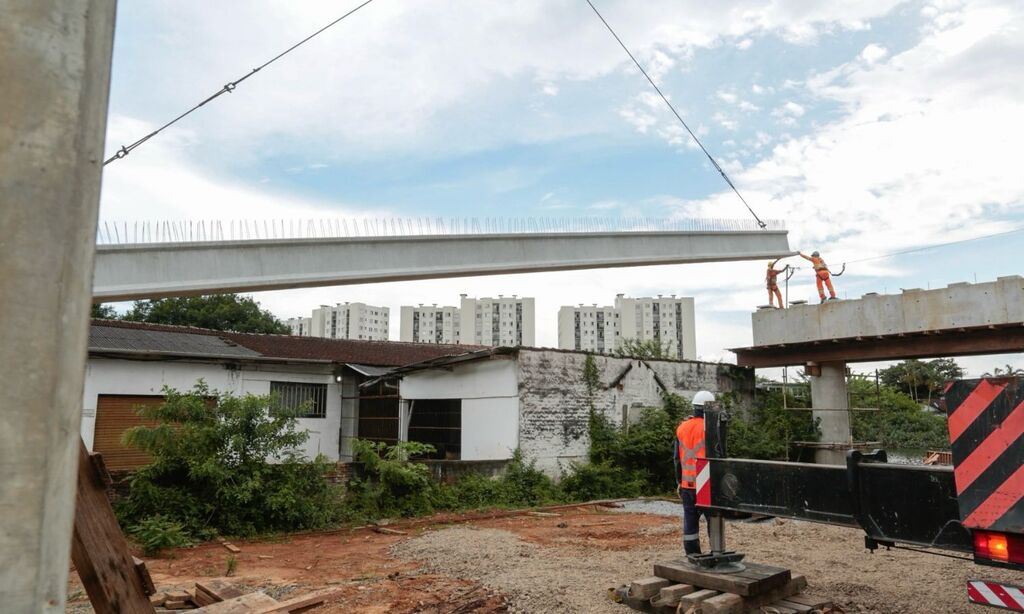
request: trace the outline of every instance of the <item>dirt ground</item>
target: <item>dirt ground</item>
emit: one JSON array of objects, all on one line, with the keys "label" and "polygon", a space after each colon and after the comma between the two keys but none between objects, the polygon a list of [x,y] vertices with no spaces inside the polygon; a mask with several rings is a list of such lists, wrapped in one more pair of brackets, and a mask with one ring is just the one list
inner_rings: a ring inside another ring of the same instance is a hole
[{"label": "dirt ground", "polygon": [[[451,614],[506,612],[574,612],[628,614],[632,610],[607,600],[606,589],[650,574],[652,563],[679,557],[680,535],[678,518],[648,514],[628,514],[593,505],[557,511],[557,516],[524,515],[463,521],[455,515],[440,516],[411,525],[391,524],[408,535],[387,535],[364,529],[292,536],[274,540],[234,543],[242,548],[232,582],[264,590],[276,598],[329,587],[342,588],[342,594],[314,612],[335,613],[345,612]],[[760,523],[728,523],[728,547],[747,553],[747,560],[788,567],[807,576],[812,591],[832,598],[848,612],[917,614],[979,611],[966,603],[965,581],[979,577],[1023,584],[1023,573],[977,567],[970,562],[905,551],[867,553],[859,531],[793,521],[773,520]],[[191,588],[196,579],[225,576],[230,554],[221,544],[207,544],[146,561],[159,590]],[[76,575],[72,574],[68,611],[91,611]]]}]

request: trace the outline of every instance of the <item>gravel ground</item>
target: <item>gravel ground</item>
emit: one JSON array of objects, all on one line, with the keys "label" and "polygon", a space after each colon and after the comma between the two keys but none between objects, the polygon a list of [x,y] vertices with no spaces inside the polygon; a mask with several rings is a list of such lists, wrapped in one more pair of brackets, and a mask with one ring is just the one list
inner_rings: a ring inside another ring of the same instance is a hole
[{"label": "gravel ground", "polygon": [[429,570],[474,580],[508,595],[512,600],[510,612],[537,614],[551,613],[584,612],[599,614],[627,614],[630,610],[607,600],[605,589],[650,574],[655,552],[621,551],[603,551],[578,547],[547,548],[523,541],[512,532],[494,529],[478,529],[462,526],[430,532],[421,537],[396,544],[392,552],[401,558],[419,561]]},{"label": "gravel ground", "polygon": [[626,513],[641,513],[673,517],[681,517],[682,508],[680,503],[664,500],[636,500],[623,502],[621,508],[608,508],[612,511]]},{"label": "gravel ground", "polygon": [[[513,612],[544,613],[582,612],[626,614],[631,611],[608,601],[605,589],[650,575],[654,562],[679,558],[678,523],[666,517],[664,525],[649,527],[639,534],[664,536],[626,549],[609,550],[580,540],[545,547],[525,541],[510,531],[462,526],[433,531],[394,545],[392,553],[402,559],[418,561],[428,570],[477,581],[510,597]],[[863,535],[858,531],[798,521],[773,520],[761,523],[727,523],[728,546],[747,554],[748,560],[790,568],[807,576],[811,592],[832,598],[849,613],[912,614],[979,613],[966,600],[966,580],[982,577],[1021,585],[1024,573],[978,567],[969,562],[903,551],[868,553],[863,547]]]}]

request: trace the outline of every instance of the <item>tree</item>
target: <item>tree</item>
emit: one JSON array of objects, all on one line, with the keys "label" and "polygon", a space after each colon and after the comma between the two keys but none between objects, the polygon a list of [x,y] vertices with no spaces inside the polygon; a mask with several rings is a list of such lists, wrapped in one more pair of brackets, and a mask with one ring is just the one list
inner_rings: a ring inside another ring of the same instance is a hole
[{"label": "tree", "polygon": [[1009,364],[1006,364],[1004,368],[997,367],[991,372],[987,372],[983,374],[983,377],[1013,377],[1024,376],[1024,368],[1016,368]]},{"label": "tree", "polygon": [[159,516],[177,525],[188,537],[206,539],[217,533],[229,535],[250,535],[268,532],[319,528],[333,523],[339,517],[340,492],[325,480],[330,464],[321,457],[310,462],[297,454],[309,432],[297,430],[297,417],[302,409],[284,410],[272,396],[218,394],[200,380],[191,391],[183,392],[164,387],[164,404],[139,408],[139,415],[157,421],[157,426],[138,426],[127,430],[123,438],[124,443],[144,450],[153,458],[150,464],[138,470],[131,479],[129,494],[118,502],[118,514],[130,533],[137,534],[146,521]]},{"label": "tree", "polygon": [[636,338],[623,338],[615,351],[615,355],[619,357],[645,359],[672,359],[677,357],[673,351],[671,341],[662,344],[659,340],[651,339],[642,341]]},{"label": "tree", "polygon": [[259,303],[249,297],[242,297],[231,293],[205,296],[172,298],[136,301],[124,319],[131,321],[190,326],[221,330],[248,333],[265,333],[290,334],[290,329],[270,312],[261,309]]},{"label": "tree", "polygon": [[915,401],[930,403],[932,399],[943,387],[945,382],[951,380],[963,377],[964,371],[953,359],[943,358],[929,361],[911,360],[905,360],[881,371],[879,375],[882,383],[892,387],[906,390],[908,395]]},{"label": "tree", "polygon": [[91,313],[90,317],[94,319],[118,319],[119,316],[112,306],[101,304],[93,304],[91,307]]}]

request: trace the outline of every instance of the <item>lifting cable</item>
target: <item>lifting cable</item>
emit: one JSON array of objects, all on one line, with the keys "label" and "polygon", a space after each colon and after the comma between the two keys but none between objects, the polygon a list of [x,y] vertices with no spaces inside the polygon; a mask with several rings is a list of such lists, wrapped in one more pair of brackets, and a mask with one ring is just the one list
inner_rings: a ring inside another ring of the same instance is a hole
[{"label": "lifting cable", "polygon": [[844,262],[842,266],[842,270],[838,273],[833,273],[832,277],[839,277],[845,270],[847,264],[864,262],[874,260],[884,259],[900,255],[910,254],[935,249],[976,241],[983,240],[1024,232],[1024,227],[1006,231],[964,239],[928,245],[895,252],[851,260]]},{"label": "lifting cable", "polygon": [[590,0],[586,0],[586,2],[633,62],[671,111],[680,123],[689,134],[724,180],[734,192],[757,222],[760,228],[765,229],[767,226],[750,206],[724,170],[705,147],[696,134],[692,131],[678,111],[639,62]]},{"label": "lifting cable", "polygon": [[112,156],[103,162],[104,166],[116,160],[126,156],[142,144],[203,106],[226,93],[232,93],[239,84],[281,58],[374,1],[366,0],[349,11],[293,45],[238,79],[225,84],[221,89],[198,103],[180,115],[150,133],[127,146],[123,146]]}]

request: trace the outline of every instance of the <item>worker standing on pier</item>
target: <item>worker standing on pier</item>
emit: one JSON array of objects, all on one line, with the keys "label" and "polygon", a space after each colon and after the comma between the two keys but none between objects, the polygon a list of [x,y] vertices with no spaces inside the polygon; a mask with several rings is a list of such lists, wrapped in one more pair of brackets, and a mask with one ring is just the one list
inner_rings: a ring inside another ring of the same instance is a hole
[{"label": "worker standing on pier", "polygon": [[786,270],[773,268],[779,259],[773,261],[769,261],[765,280],[769,298],[769,306],[775,306],[776,298],[778,302],[778,308],[785,308],[782,296],[778,286],[777,280],[778,274]]},{"label": "worker standing on pier", "polygon": [[698,458],[705,458],[704,410],[706,405],[714,402],[715,398],[713,394],[707,391],[700,391],[692,399],[693,415],[680,423],[677,428],[674,446],[674,461],[678,478],[678,491],[683,507],[683,548],[685,554],[701,554],[701,548],[699,538],[699,518],[701,514],[696,507],[696,483],[697,475],[696,462]]},{"label": "worker standing on pier", "polygon": [[829,300],[836,300],[837,297],[831,281],[831,275],[828,267],[818,251],[815,251],[809,256],[801,252],[798,254],[803,258],[811,262],[815,272],[817,288],[821,302],[825,302],[826,298],[824,291],[823,286],[827,286],[830,296]]}]

